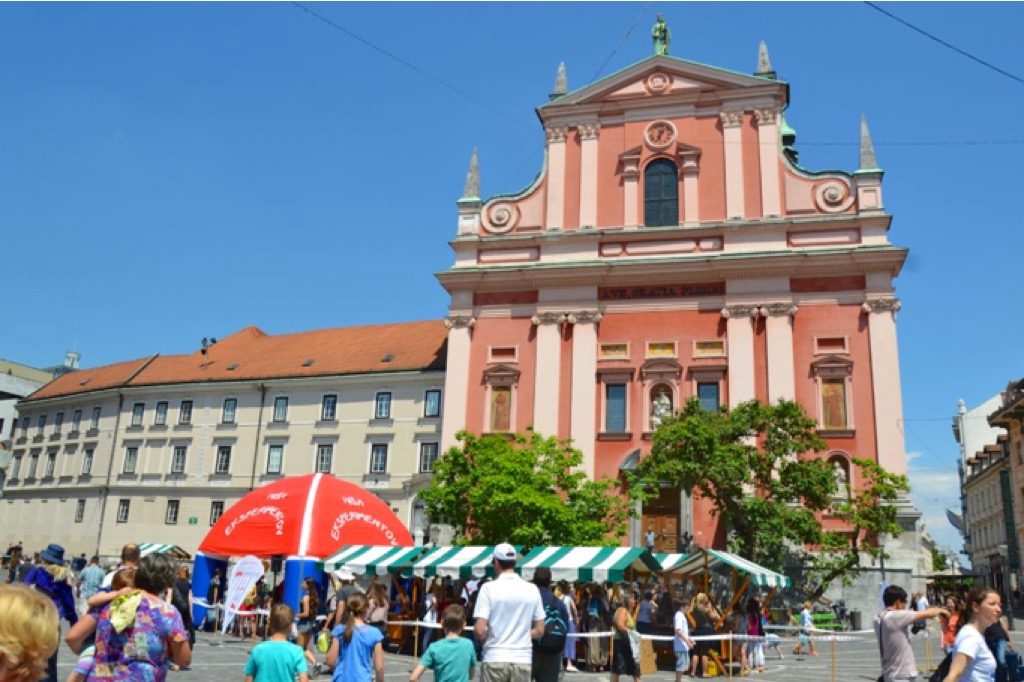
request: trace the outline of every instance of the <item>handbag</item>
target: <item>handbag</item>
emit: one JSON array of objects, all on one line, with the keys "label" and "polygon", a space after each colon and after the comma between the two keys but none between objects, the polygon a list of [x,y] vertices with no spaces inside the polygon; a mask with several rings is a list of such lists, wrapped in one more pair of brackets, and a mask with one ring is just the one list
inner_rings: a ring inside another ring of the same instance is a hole
[{"label": "handbag", "polygon": [[952,660],[953,654],[949,653],[943,659],[933,673],[929,676],[928,681],[931,682],[942,682],[948,676]]},{"label": "handbag", "polygon": [[317,638],[317,648],[322,654],[326,654],[330,647],[330,637],[326,629],[321,630]]},{"label": "handbag", "polygon": [[628,629],[627,632],[629,640],[631,652],[633,659],[636,663],[638,668],[641,660],[641,640],[640,633],[634,629]]}]

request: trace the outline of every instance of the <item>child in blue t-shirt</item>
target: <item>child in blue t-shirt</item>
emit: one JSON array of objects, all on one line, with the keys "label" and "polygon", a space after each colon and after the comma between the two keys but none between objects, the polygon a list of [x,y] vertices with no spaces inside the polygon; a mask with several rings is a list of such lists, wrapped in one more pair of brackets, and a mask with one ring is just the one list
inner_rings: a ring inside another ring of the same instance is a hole
[{"label": "child in blue t-shirt", "polygon": [[270,613],[268,627],[271,637],[253,648],[244,670],[247,682],[308,682],[306,657],[300,647],[287,641],[295,616],[294,610],[285,604],[276,604]]},{"label": "child in blue t-shirt", "polygon": [[451,604],[444,610],[442,622],[445,638],[431,644],[409,677],[410,682],[417,682],[426,668],[433,669],[435,682],[468,682],[472,679],[476,663],[476,653],[471,641],[462,636],[466,621],[466,611],[461,605]]}]

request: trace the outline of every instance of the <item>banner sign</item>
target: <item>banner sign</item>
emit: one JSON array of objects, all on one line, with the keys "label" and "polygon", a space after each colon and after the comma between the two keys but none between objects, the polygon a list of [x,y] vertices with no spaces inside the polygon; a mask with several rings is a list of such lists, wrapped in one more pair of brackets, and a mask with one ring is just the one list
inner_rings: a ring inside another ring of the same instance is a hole
[{"label": "banner sign", "polygon": [[228,582],[225,599],[225,613],[222,628],[222,633],[226,632],[249,592],[259,579],[265,573],[262,561],[254,556],[249,555],[242,558],[232,569]]}]

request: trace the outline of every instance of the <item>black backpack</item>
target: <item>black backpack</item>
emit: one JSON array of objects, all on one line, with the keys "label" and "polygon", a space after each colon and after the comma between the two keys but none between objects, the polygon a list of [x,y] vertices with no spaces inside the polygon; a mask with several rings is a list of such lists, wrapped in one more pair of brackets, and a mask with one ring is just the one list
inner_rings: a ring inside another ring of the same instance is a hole
[{"label": "black backpack", "polygon": [[543,598],[543,604],[545,617],[544,624],[544,635],[535,641],[535,648],[545,653],[561,653],[564,649],[566,644],[568,631],[567,625],[558,607],[560,602],[553,595]]}]

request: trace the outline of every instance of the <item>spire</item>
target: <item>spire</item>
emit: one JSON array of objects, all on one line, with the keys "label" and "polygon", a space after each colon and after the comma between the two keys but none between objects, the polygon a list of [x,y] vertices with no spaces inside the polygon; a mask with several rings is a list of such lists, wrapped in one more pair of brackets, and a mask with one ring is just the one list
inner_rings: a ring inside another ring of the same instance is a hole
[{"label": "spire", "polygon": [[754,75],[772,79],[776,79],[776,72],[773,70],[765,41],[761,41],[758,50],[758,59],[757,70]]},{"label": "spire", "polygon": [[863,171],[874,170],[878,170],[878,166],[866,118],[862,113],[860,132],[860,166],[859,170]]},{"label": "spire", "polygon": [[480,193],[479,171],[478,162],[478,154],[477,147],[473,149],[462,200],[474,200],[479,201]]},{"label": "spire", "polygon": [[566,68],[564,62],[561,62],[557,70],[556,78],[553,90],[549,95],[549,100],[555,100],[567,94],[568,88]]}]

